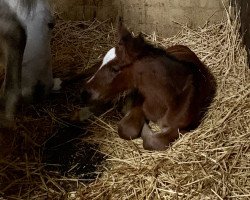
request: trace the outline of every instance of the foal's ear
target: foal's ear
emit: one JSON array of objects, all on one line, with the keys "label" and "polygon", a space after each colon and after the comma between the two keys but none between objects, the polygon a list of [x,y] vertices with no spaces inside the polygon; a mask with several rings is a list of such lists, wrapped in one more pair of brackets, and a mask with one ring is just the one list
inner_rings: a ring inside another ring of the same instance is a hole
[{"label": "foal's ear", "polygon": [[134,37],[132,35],[128,30],[123,24],[123,20],[120,16],[118,24],[118,43],[122,45],[125,43],[123,42],[127,42]]},{"label": "foal's ear", "polygon": [[140,32],[138,36],[136,37],[137,43],[139,43],[144,44],[145,42],[144,38],[142,33]]},{"label": "foal's ear", "polygon": [[133,44],[133,49],[138,52],[139,52],[144,49],[146,43],[145,41],[142,33],[141,33],[134,39]]}]

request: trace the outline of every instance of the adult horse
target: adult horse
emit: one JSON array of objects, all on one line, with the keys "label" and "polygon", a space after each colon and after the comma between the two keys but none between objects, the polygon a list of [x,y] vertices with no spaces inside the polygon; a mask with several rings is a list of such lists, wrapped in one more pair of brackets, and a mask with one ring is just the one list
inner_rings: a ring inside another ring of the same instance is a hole
[{"label": "adult horse", "polygon": [[[216,88],[214,78],[208,69],[188,47],[180,45],[171,47],[166,50],[162,48],[158,48],[146,42],[141,35],[134,37],[120,21],[118,29],[119,38],[117,46],[107,52],[100,67],[97,71],[87,82],[84,90],[82,96],[92,101],[101,100],[108,100],[116,96],[121,92],[132,90],[137,90],[138,94],[131,109],[120,122],[118,128],[118,134],[125,139],[134,139],[141,136],[143,140],[143,145],[145,149],[154,150],[165,150],[169,144],[178,138],[180,132],[184,133],[198,126],[214,96]],[[158,133],[153,133],[148,125],[148,121],[152,121],[159,124],[162,131]]]},{"label": "adult horse", "polygon": [[52,70],[50,62],[50,35],[53,24],[53,16],[48,3],[47,0],[0,0],[0,70],[5,70],[5,74],[4,81],[1,88],[0,95],[0,127],[8,125],[12,121],[15,112],[16,106],[21,99],[29,102],[42,97],[48,94],[52,90],[54,83],[52,76]]}]

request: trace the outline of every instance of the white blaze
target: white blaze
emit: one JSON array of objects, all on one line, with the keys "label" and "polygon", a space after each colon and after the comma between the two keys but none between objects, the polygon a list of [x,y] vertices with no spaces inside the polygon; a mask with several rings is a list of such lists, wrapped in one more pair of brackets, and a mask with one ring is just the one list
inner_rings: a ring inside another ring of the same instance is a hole
[{"label": "white blaze", "polygon": [[116,57],[115,47],[114,47],[110,49],[106,54],[103,59],[102,63],[100,67],[97,71],[87,82],[88,83],[94,78],[96,73],[105,65],[109,62],[115,59]]},{"label": "white blaze", "polygon": [[116,56],[115,47],[114,47],[110,49],[106,54],[103,59],[103,60],[102,64],[100,68],[105,65],[112,60],[116,58]]}]

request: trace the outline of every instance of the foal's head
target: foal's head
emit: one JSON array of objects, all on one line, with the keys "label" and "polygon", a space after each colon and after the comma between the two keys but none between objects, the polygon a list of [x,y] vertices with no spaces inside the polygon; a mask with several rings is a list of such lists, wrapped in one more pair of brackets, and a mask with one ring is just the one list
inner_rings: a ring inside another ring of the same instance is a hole
[{"label": "foal's head", "polygon": [[94,75],[87,81],[85,89],[82,93],[82,98],[90,100],[107,100],[115,96],[120,92],[124,91],[133,87],[132,74],[132,67],[134,62],[138,59],[145,44],[143,37],[140,35],[137,37],[133,37],[131,33],[125,28],[120,20],[118,28],[118,41],[117,45],[109,50],[104,57],[101,65]]}]

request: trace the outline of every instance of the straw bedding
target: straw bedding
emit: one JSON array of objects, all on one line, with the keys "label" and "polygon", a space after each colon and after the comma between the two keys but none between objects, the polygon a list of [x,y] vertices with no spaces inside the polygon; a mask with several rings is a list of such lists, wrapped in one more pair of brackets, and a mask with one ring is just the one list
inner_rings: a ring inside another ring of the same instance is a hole
[{"label": "straw bedding", "polygon": [[[194,30],[182,25],[182,31],[174,37],[168,38],[161,38],[154,35],[147,36],[148,40],[158,45],[167,47],[176,44],[183,44],[189,46],[210,69],[215,76],[218,85],[216,97],[201,125],[194,131],[182,136],[167,150],[163,152],[152,152],[142,149],[142,140],[124,141],[117,136],[117,123],[122,115],[113,107],[100,116],[90,118],[86,124],[71,122],[72,112],[80,108],[79,94],[81,83],[78,79],[65,86],[65,90],[42,103],[26,107],[20,110],[16,129],[12,133],[12,138],[8,139],[12,146],[5,150],[7,156],[0,157],[0,176],[1,186],[0,195],[17,199],[29,198],[40,199],[48,198],[53,199],[151,199],[250,199],[250,115],[250,75],[246,55],[239,32],[239,24],[237,20],[229,21],[213,25],[206,25],[202,28]],[[109,22],[72,22],[59,20],[55,28],[52,42],[53,62],[55,76],[68,80],[100,61],[105,52],[115,44],[115,31]],[[82,133],[76,135],[77,141],[74,155],[78,155],[75,161],[70,163],[67,170],[72,170],[77,166],[92,163],[95,168],[90,182],[86,182],[85,178],[79,179],[79,172],[63,174],[45,167],[47,162],[44,158],[41,147],[49,138],[61,129],[70,136],[74,131]],[[88,159],[81,159],[89,154],[93,155]],[[94,151],[85,151],[90,148]]]},{"label": "straw bedding", "polygon": [[84,141],[101,144],[101,152],[107,155],[104,171],[96,181],[71,194],[77,195],[83,199],[246,199],[250,198],[250,132],[250,78],[249,69],[246,62],[246,52],[242,45],[239,33],[239,25],[237,21],[228,21],[223,23],[204,27],[197,30],[192,30],[187,27],[183,26],[181,32],[172,38],[160,38],[154,35],[148,36],[148,39],[154,43],[167,47],[176,44],[188,45],[211,70],[215,76],[218,84],[217,94],[206,117],[200,126],[194,131],[180,137],[166,152],[151,152],[143,150],[140,139],[132,141],[124,141],[117,136],[117,121],[108,119],[104,116],[97,119],[95,127],[89,127],[95,134]]}]

